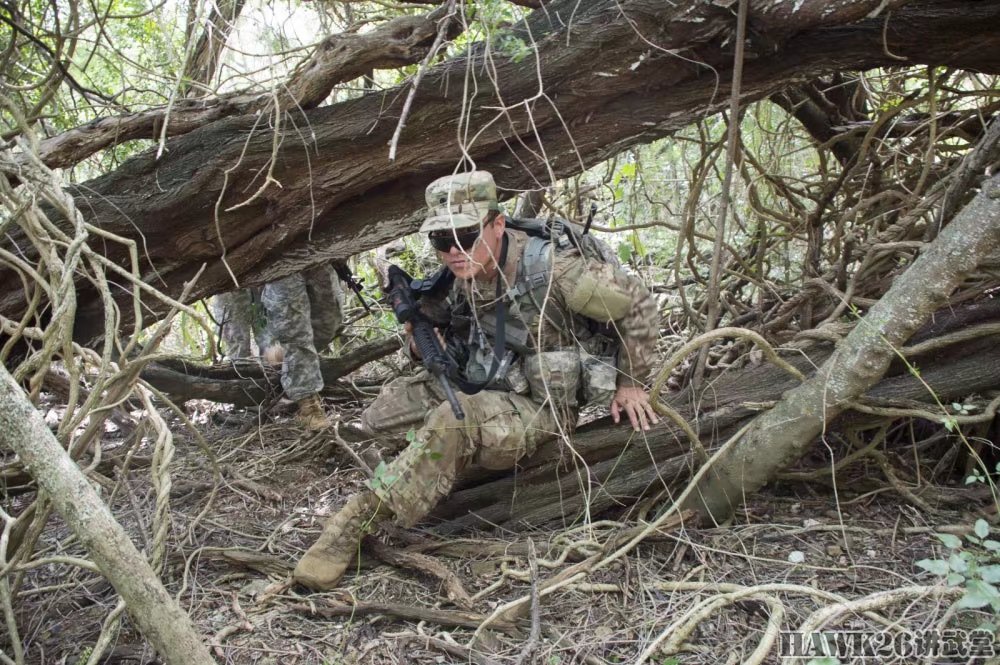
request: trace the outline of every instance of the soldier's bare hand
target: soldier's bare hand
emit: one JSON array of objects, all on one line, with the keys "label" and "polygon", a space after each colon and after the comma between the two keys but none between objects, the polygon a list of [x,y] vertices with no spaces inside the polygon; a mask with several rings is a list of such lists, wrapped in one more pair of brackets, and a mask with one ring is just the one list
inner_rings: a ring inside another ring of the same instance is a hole
[{"label": "soldier's bare hand", "polygon": [[622,412],[626,413],[632,426],[635,431],[650,430],[650,423],[654,424],[659,422],[659,418],[655,412],[650,402],[648,393],[641,387],[620,386],[617,390],[611,404],[611,413],[613,420],[616,424],[620,422]]},{"label": "soldier's bare hand", "polygon": [[413,334],[413,327],[411,322],[407,321],[403,325],[410,352],[413,357],[417,359],[421,359],[421,356],[416,346]]},{"label": "soldier's bare hand", "polygon": [[285,349],[279,344],[274,344],[271,346],[266,348],[262,353],[264,360],[270,364],[275,365],[281,365],[285,356]]}]

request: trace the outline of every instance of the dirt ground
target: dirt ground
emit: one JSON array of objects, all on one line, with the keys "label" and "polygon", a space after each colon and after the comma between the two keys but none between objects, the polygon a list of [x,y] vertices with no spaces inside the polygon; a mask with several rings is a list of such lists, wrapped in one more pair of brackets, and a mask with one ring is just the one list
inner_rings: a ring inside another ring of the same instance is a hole
[{"label": "dirt ground", "polygon": [[[814,612],[831,612],[826,629],[913,631],[943,627],[971,629],[992,618],[986,611],[949,609],[962,593],[916,565],[922,559],[948,558],[947,549],[935,533],[966,534],[977,518],[990,515],[986,486],[938,486],[965,506],[928,512],[901,497],[889,484],[845,473],[834,488],[829,481],[781,483],[751,497],[732,524],[702,529],[689,524],[649,534],[634,550],[607,565],[591,565],[612,553],[607,544],[638,524],[618,521],[616,513],[593,516],[594,522],[571,530],[533,530],[521,533],[476,532],[443,539],[430,524],[416,530],[379,532],[376,546],[365,545],[358,567],[335,593],[312,593],[288,583],[288,570],[319,532],[322,520],[364,481],[361,473],[343,463],[326,437],[307,437],[286,417],[261,426],[253,412],[214,412],[208,408],[194,414],[206,442],[200,444],[175,418],[168,550],[163,579],[211,642],[219,663],[286,664],[414,663],[541,663],[546,665],[650,662],[659,665],[752,662],[777,663],[783,642],[776,631],[796,631]],[[74,566],[53,564],[29,570],[15,607],[29,663],[84,663],[118,597],[100,575]],[[148,550],[155,500],[148,467],[149,445],[135,450],[126,468],[120,460],[102,475],[103,495],[137,543]],[[149,663],[158,661],[125,620],[104,663]],[[40,556],[84,554],[55,516],[37,544]],[[532,590],[584,561],[596,569],[537,599]],[[515,620],[498,612],[517,599],[524,599]],[[887,656],[865,662],[918,662],[910,658]],[[850,602],[873,597],[870,613]],[[16,513],[28,497],[15,495],[11,504]],[[966,662],[970,660],[934,658],[923,662]],[[216,475],[203,445],[215,456]]]}]

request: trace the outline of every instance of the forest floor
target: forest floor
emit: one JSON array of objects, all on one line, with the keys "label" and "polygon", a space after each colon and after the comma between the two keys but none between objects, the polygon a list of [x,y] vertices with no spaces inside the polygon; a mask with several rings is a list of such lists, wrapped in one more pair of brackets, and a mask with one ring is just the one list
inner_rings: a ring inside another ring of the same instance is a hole
[{"label": "forest floor", "polygon": [[[253,411],[230,413],[207,408],[195,417],[222,475],[216,475],[201,445],[175,420],[168,553],[163,579],[211,642],[219,663],[285,664],[412,663],[633,663],[650,648],[649,662],[661,665],[751,662],[757,648],[765,663],[776,663],[784,638],[775,640],[774,630],[795,631],[813,612],[880,593],[900,593],[899,601],[866,615],[851,607],[825,627],[894,633],[947,627],[972,629],[991,618],[979,611],[949,609],[959,596],[915,562],[948,557],[948,550],[935,533],[965,534],[990,508],[985,486],[936,488],[969,495],[965,509],[927,512],[902,498],[887,482],[875,490],[865,477],[838,476],[836,488],[828,480],[778,484],[750,497],[732,524],[707,529],[689,525],[653,534],[627,556],[532,603],[532,579],[544,581],[593,553],[613,534],[635,523],[618,522],[616,514],[593,515],[591,524],[515,533],[479,532],[443,539],[431,526],[377,536],[387,547],[365,548],[358,567],[335,593],[314,593],[287,583],[289,569],[320,532],[322,520],[363,483],[363,475],[334,455],[330,439],[304,436],[288,416],[260,426]],[[83,663],[117,597],[101,575],[79,568],[55,563],[30,570],[16,606],[29,663]],[[146,547],[155,505],[146,449],[137,449],[126,471],[119,462],[107,476],[104,496],[140,547]],[[158,662],[126,622],[103,663]],[[39,541],[40,554],[83,554],[55,517]],[[497,622],[475,629],[496,609],[517,598],[528,598],[521,620]],[[691,628],[678,653],[650,645],[670,626]],[[401,550],[427,556],[400,568],[383,562]],[[917,662],[911,657],[886,657],[869,662]],[[939,593],[897,591],[933,585]],[[448,594],[441,578],[452,580]],[[933,659],[925,662],[970,662]]]}]

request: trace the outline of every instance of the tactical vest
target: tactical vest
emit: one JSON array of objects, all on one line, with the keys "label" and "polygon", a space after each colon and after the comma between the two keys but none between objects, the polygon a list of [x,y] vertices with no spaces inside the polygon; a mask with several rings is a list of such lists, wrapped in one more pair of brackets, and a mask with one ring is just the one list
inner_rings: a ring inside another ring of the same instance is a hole
[{"label": "tactical vest", "polygon": [[[549,399],[558,405],[574,408],[591,404],[609,405],[616,388],[616,354],[618,346],[597,323],[568,311],[551,285],[553,253],[573,248],[565,240],[529,236],[518,267],[514,283],[507,292],[506,353],[489,388],[531,395],[535,401],[543,402]],[[497,322],[495,312],[491,311],[472,319],[467,344],[469,354],[465,376],[471,381],[485,381],[493,361],[493,341],[496,337]],[[538,340],[539,324],[544,316],[546,336]]]}]

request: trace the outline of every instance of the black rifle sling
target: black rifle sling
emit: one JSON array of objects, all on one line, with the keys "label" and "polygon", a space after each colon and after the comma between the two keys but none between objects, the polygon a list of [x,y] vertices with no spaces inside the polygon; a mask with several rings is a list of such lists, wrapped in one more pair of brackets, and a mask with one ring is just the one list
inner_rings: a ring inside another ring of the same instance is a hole
[{"label": "black rifle sling", "polygon": [[463,393],[470,395],[477,394],[487,387],[493,380],[506,354],[506,333],[505,329],[506,313],[506,294],[503,288],[504,279],[503,270],[506,264],[509,244],[508,236],[504,232],[498,266],[497,282],[495,296],[497,304],[496,309],[497,324],[496,329],[496,337],[493,352],[493,357],[490,369],[484,382],[471,382],[462,378],[457,378],[455,382]]}]

